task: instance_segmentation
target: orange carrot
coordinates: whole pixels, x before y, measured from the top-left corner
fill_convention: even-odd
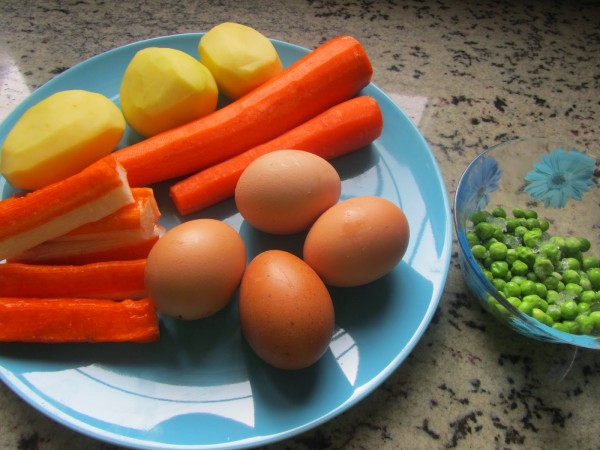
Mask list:
[[[137,239],[109,239],[75,240],[70,241],[50,240],[28,250],[12,258],[7,259],[8,262],[19,263],[54,265],[79,265],[107,261],[143,259],[147,257],[151,249],[165,230],[161,225],[155,225],[152,237]]]
[[[237,182],[245,168],[253,161],[263,155],[276,150],[291,149],[308,151],[329,160],[366,146],[380,136],[383,125],[382,115],[376,100],[367,96],[361,96],[339,104],[301,125],[268,142],[248,150],[241,154],[197,173],[171,186],[170,193],[180,215],[186,215],[217,203],[229,197],[233,196]]]
[[[45,241],[58,237],[86,223],[98,220],[134,201],[122,167],[110,156],[93,164],[77,174],[20,197],[14,197],[0,201],[0,260],[14,256]]]
[[[0,298],[0,342],[56,343],[77,342],[133,342],[144,343],[157,341],[159,337],[158,317],[154,306],[150,299],[134,300],[127,299],[121,302],[105,299],[70,298],[66,299],[58,298],[47,299],[33,298]]]
[[[138,260],[101,262],[78,266],[58,265],[33,265],[17,263],[0,264],[0,297],[68,298],[75,297],[111,299],[115,300],[143,298],[147,296],[144,281],[145,258]]]
[[[135,186],[145,186],[155,182],[193,173],[220,162],[267,141],[295,127],[340,102],[352,97],[370,82],[372,75],[372,66],[363,48],[357,40],[348,36],[340,36],[323,44],[265,83],[234,102],[204,117],[159,134],[113,153],[119,162],[125,167],[130,185]]]
[[[154,226],[160,217],[160,213],[152,188],[132,188],[131,191],[133,195],[134,202],[97,221],[86,224],[62,236],[55,238],[56,241],[84,240],[128,239],[135,240],[150,238],[154,232]]]

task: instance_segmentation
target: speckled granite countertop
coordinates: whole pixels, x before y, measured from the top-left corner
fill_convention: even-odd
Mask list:
[[[178,33],[204,31],[221,21],[239,21],[259,29],[268,36],[311,48],[338,34],[352,34],[364,44],[375,66],[374,82],[391,95],[418,125],[440,164],[451,197],[466,163],[484,148],[511,138],[553,134],[567,136],[596,150],[600,144],[600,3],[589,1],[501,1],[435,0],[359,1],[311,0],[234,2],[227,0],[201,2],[166,0],[127,1],[94,0],[72,1],[3,0],[0,4],[0,120],[31,91],[75,63],[112,48],[146,38]],[[481,448],[508,449],[600,449],[598,402],[600,387],[600,354],[525,340],[497,323],[476,304],[463,283],[457,261],[453,258],[447,284],[435,318],[414,351],[390,378],[358,405],[323,425],[269,449]],[[0,387],[0,449],[84,449],[95,450],[115,448],[62,427],[33,409],[4,386]]]

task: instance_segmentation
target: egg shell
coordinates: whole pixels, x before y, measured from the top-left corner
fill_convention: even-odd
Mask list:
[[[303,258],[321,277],[329,286],[348,287],[362,285],[377,280],[391,271],[399,262],[405,254],[409,241],[410,234],[408,221],[402,209],[389,200],[375,196],[359,196],[340,202],[321,215],[309,230],[304,243]]]
[[[151,297],[159,311],[176,318],[190,320],[203,318],[214,314],[226,306],[232,299],[241,281],[246,266],[246,250],[242,239],[235,229],[226,223],[212,219],[198,219],[182,223],[167,231],[153,247],[147,258],[145,273],[145,283]]]
[[[240,177],[235,190],[235,200],[237,208],[246,221],[259,230],[273,234],[292,234],[307,230],[323,211],[338,202],[341,191],[341,181],[339,175],[333,166],[323,158],[305,151],[295,150],[279,150],[259,157],[246,168]]]
[[[239,314],[242,332],[249,345],[260,358],[275,367],[290,370],[300,369],[310,366],[320,359],[326,351],[333,335],[335,324],[335,317],[333,304],[327,288],[317,274],[297,256],[281,250],[267,250],[254,258],[248,266],[241,283],[239,298]]]

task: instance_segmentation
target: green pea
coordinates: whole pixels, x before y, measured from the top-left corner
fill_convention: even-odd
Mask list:
[[[581,251],[581,242],[579,238],[570,236],[565,239],[565,247],[564,251],[568,253],[569,254],[573,254],[578,252]]]
[[[483,260],[487,255],[488,257],[488,252],[486,248],[482,245],[481,244],[477,244],[471,247],[471,251],[473,255],[476,259]]]
[[[588,313],[591,307],[592,306],[588,303],[580,301],[577,305],[579,315]]]
[[[565,286],[563,282],[559,280],[557,285],[556,290],[559,292],[563,292],[565,288]]]
[[[484,276],[491,282],[493,281],[494,277],[490,270],[483,270]]]
[[[543,280],[544,285],[549,289],[557,291],[558,285],[560,281],[558,277],[553,275],[550,275]]]
[[[539,228],[544,232],[548,231],[550,225],[548,221],[548,220],[541,218],[539,220]]]
[[[527,280],[520,284],[521,294],[523,297],[535,294],[536,295],[537,295],[537,291],[536,287],[535,282],[534,282],[530,280]]]
[[[599,290],[600,288],[600,268],[592,268],[587,271],[588,278],[591,284],[593,289]]]
[[[506,260],[509,265],[513,265],[511,264],[518,259],[516,251],[514,248],[508,248],[507,251],[506,256]]]
[[[477,210],[472,213],[470,219],[471,217],[471,220],[475,225],[479,223],[486,222],[490,216],[490,212],[483,210]]]
[[[504,279],[500,278],[494,278],[492,281],[492,285],[501,293],[503,292],[506,282]]]
[[[600,311],[594,311],[590,313],[589,316],[592,320],[594,324],[594,329],[599,330],[600,330]]]
[[[532,311],[532,317],[542,323],[546,325],[551,326],[554,324],[554,320],[548,315],[543,311],[537,308],[533,308]]]
[[[513,274],[513,276],[510,281],[512,281],[520,285],[523,281],[526,281],[526,278],[522,276]]]
[[[509,271],[508,263],[504,261],[493,261],[490,266],[490,270],[494,278],[501,278],[506,279]]]
[[[515,218],[523,218],[525,217],[525,213],[523,209],[517,207],[512,209],[512,213]]]
[[[507,300],[513,307],[518,308],[518,307],[521,302],[520,298],[519,298],[515,296],[509,296],[508,295]]]
[[[584,272],[582,276],[580,273],[581,276],[579,284],[582,288],[583,291],[592,289],[592,287],[591,283],[589,279],[585,273]]]
[[[522,276],[527,274],[529,272],[529,268],[527,264],[522,261],[518,259],[511,264],[511,272],[516,275]]]
[[[561,307],[555,304],[551,305],[550,304],[546,310],[546,314],[548,314],[555,322],[560,320],[561,318]]]
[[[596,268],[600,267],[600,260],[597,258],[593,256],[584,256],[582,259],[582,268],[585,272],[586,271],[592,268]]]
[[[542,241],[542,233],[539,228],[535,228],[530,230],[523,235],[523,242],[527,247],[534,248],[538,247]]]
[[[505,210],[503,208],[499,207],[493,209],[492,214],[495,218],[496,217],[506,218],[507,215]]]
[[[580,302],[584,302],[590,304],[590,305],[596,303],[596,293],[592,290],[585,290],[580,294],[579,299],[580,297]]]
[[[550,306],[558,303],[561,297],[559,293],[557,291],[548,289],[550,290],[547,291],[546,300]]]
[[[520,297],[521,295],[521,290],[519,284],[511,280],[506,283],[504,287],[504,292],[507,296],[508,297]]]
[[[581,279],[580,275],[579,274],[576,270],[570,269],[568,269],[563,272],[562,277],[562,281],[567,284],[572,283],[579,284]]]
[[[516,219],[508,219],[506,223],[506,228],[508,232],[513,233],[517,226],[519,226],[520,222]]]
[[[535,282],[536,292],[537,295],[544,299],[548,296],[547,295],[548,290],[544,284],[539,282]]]
[[[590,250],[591,246],[591,245],[590,241],[586,238],[582,237],[578,237],[579,241],[579,250],[582,252],[586,252]]]
[[[565,324],[561,322],[555,322],[552,327],[554,329],[563,332],[568,333],[570,332],[570,328]]]
[[[557,245],[553,243],[547,242],[543,244],[542,244],[540,248],[540,253],[545,256],[551,261],[559,261],[560,251]]]
[[[479,222],[475,227],[475,232],[480,240],[486,240],[490,238],[495,234],[496,228],[492,225],[490,223],[484,222]]]
[[[596,303],[600,303],[600,290],[596,292]]]
[[[549,258],[541,256],[534,261],[533,269],[535,274],[540,280],[544,280],[552,274],[555,270],[554,266]]]
[[[488,254],[483,260],[482,262],[484,267],[489,269],[491,265],[494,260]]]
[[[536,256],[534,252],[533,252],[532,248],[524,246],[520,247],[516,249],[518,259],[525,263],[530,267],[533,267],[534,262],[535,264]]]
[[[527,302],[522,300],[520,304],[518,305],[517,309],[523,313],[528,315],[531,316],[533,311],[533,310],[536,306],[535,302]]]
[[[497,242],[490,245],[489,249],[489,253],[492,258],[493,259],[497,261],[504,260],[506,259],[508,249],[506,245],[507,244],[505,244],[501,242]]]
[[[529,231],[525,226],[521,225],[520,225],[516,227],[514,231],[514,235],[521,238]]]
[[[524,217],[527,219],[537,219],[538,217],[537,211],[529,209],[524,211]]]
[[[567,328],[567,333],[574,334],[580,334],[580,328],[578,323],[573,320],[567,320],[563,321],[563,323]]]
[[[579,271],[580,269],[580,263],[576,258],[572,257],[568,257],[562,259],[559,264],[559,268],[564,271],[568,270],[572,270]]]
[[[538,229],[541,231],[540,226],[539,220],[536,218],[528,218],[530,219],[526,219],[526,223],[525,225],[529,230]]]
[[[471,247],[480,243],[479,237],[477,235],[474,231],[468,231],[466,234],[467,242],[470,248]]]
[[[565,286],[564,291],[568,293],[572,293],[573,295],[578,297],[581,293],[582,289],[580,285],[575,283],[566,283]]]
[[[575,322],[579,325],[579,329],[581,334],[591,334],[591,333],[594,328],[594,320],[588,316],[586,315],[580,315],[575,318]]]
[[[578,314],[578,310],[577,303],[573,300],[566,300],[561,306],[561,315],[564,319],[571,320],[575,318]]]

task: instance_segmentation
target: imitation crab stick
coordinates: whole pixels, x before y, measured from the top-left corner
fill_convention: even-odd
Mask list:
[[[12,258],[7,259],[8,262],[19,263],[54,265],[80,265],[107,261],[145,259],[150,251],[165,230],[162,226],[155,224],[151,237],[136,239],[127,238],[121,239],[101,239],[64,241],[58,240],[50,240],[34,247]]]
[[[54,241],[88,240],[125,239],[130,239],[132,240],[150,238],[154,232],[154,226],[160,217],[160,213],[152,188],[132,188],[131,191],[133,195],[134,202],[97,221],[86,224],[62,236],[55,238]]]
[[[14,197],[0,201],[0,260],[17,255],[43,242],[60,236],[86,223],[98,220],[134,201],[123,168],[111,157],[105,157],[75,175],[19,197]]]
[[[132,342],[145,343],[158,341],[159,335],[158,317],[154,305],[149,299],[133,300],[129,299],[119,302],[108,299],[60,298],[45,299],[41,298],[0,298],[0,342],[53,343],[82,342]]]
[[[160,181],[193,173],[232,157],[255,146],[268,141],[297,126],[338,103],[354,96],[370,82],[373,71],[369,59],[360,43],[350,36],[339,36],[323,44],[271,79],[234,102],[206,116],[112,153],[125,168],[131,186],[144,186]]]
[[[116,300],[142,298],[147,296],[144,280],[145,259],[127,261],[110,261],[77,266],[65,265],[34,265],[15,263],[0,264],[0,297],[66,298],[73,297],[96,298],[104,298]]]
[[[233,196],[237,182],[245,168],[258,157],[276,150],[291,149],[308,151],[329,160],[366,146],[380,136],[383,125],[382,115],[376,100],[367,96],[361,96],[341,103],[301,125],[266,143],[250,149],[239,155],[197,173],[173,185],[169,191],[180,215],[189,214],[217,203],[229,197]]]

